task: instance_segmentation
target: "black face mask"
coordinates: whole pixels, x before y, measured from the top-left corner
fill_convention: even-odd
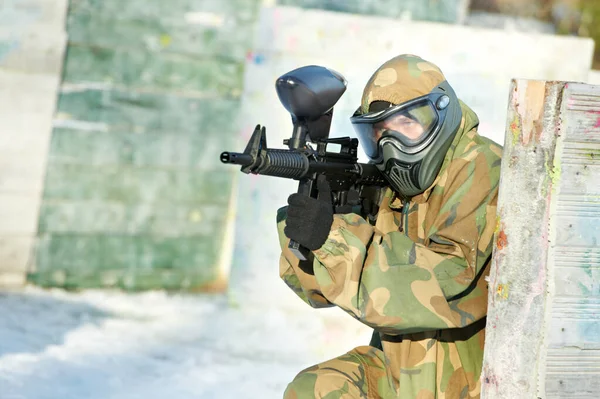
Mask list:
[[[395,159],[389,159],[386,163],[383,173],[393,189],[405,199],[409,199],[414,196],[424,191],[426,189],[419,186],[418,172],[420,164],[414,164],[410,165],[404,164]]]

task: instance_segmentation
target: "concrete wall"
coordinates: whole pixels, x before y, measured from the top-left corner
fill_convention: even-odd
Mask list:
[[[309,9],[316,9],[365,15],[382,16],[398,19],[409,20],[434,21],[452,23],[463,23],[467,16],[470,0],[404,0],[402,1],[392,0],[274,0],[268,3],[276,4],[282,6],[290,6]]]
[[[258,1],[236,0],[199,2],[190,0],[163,1],[71,0],[67,21],[69,40],[50,148],[38,229],[36,257],[29,279],[36,284],[76,288],[91,287],[119,287],[127,289],[163,288],[196,290],[223,289],[228,273],[232,220],[231,195],[236,173],[221,166],[217,155],[234,141],[246,53],[250,45]]]
[[[482,398],[600,398],[600,370],[597,365],[600,354],[600,321],[597,314],[600,301],[600,252],[597,245],[600,240],[600,111],[600,86],[561,82],[529,81],[518,80],[512,85],[498,203],[499,223],[490,276],[488,320],[482,379]]]
[[[596,85],[600,85],[600,71],[596,70],[591,70],[589,76],[587,83]]]
[[[65,16],[68,0],[45,1],[41,0],[10,0],[2,2],[0,10],[0,133],[0,286],[15,286],[23,283],[34,244],[50,138],[52,119],[55,110],[57,89],[59,85],[66,39],[65,28]]]

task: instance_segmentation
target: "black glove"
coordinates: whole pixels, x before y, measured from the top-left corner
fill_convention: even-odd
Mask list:
[[[317,183],[318,193],[318,199],[313,198],[306,195],[296,193],[289,196],[288,203],[286,226],[283,233],[289,238],[296,241],[301,245],[311,250],[319,249],[326,241],[330,231],[333,220],[333,208],[331,198],[331,190],[329,185],[323,176],[319,176]]]

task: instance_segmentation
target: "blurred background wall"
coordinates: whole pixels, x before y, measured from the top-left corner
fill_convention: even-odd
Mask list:
[[[335,68],[349,80],[349,89],[336,108],[332,136],[352,135],[347,118],[355,108],[364,82],[379,64],[396,53],[414,52],[439,64],[461,96],[480,113],[482,133],[502,143],[508,84],[511,77],[600,82],[592,68],[600,68],[600,58],[589,37],[599,37],[596,2],[565,0],[473,0],[407,1],[265,0],[179,0],[165,1],[75,0],[9,0],[2,3],[0,35],[0,68],[2,117],[0,121],[0,283],[19,286],[26,278],[33,284],[70,288],[113,287],[135,290],[158,288],[209,291],[225,289],[233,264],[232,285],[239,294],[272,295],[271,289],[287,289],[277,281],[277,242],[274,229],[274,212],[295,189],[295,183],[241,174],[238,168],[221,165],[217,157],[222,150],[241,151],[255,124],[266,124],[270,147],[282,147],[281,140],[292,133],[289,118],[275,97],[274,78],[298,66],[315,63]]]
[[[7,0],[0,3],[1,10],[0,15],[0,286],[19,286],[24,283],[26,268],[30,262],[38,225],[39,211],[48,156],[53,117],[61,75],[64,51],[67,39],[65,24],[67,0],[46,1],[38,0]]]
[[[229,251],[227,233],[231,218],[230,201],[235,176],[232,170],[221,167],[218,157],[221,148],[231,146],[237,133],[236,115],[243,83],[244,60],[251,41],[258,1],[169,1],[71,0],[68,11],[67,28],[69,40],[54,121],[38,229],[34,268],[29,275],[31,281],[39,284],[72,287],[114,286],[135,290],[153,288],[202,290],[223,289],[226,278],[226,255]]]

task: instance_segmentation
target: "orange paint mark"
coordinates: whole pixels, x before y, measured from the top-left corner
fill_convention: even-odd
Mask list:
[[[509,294],[508,291],[509,291],[508,286],[509,285],[499,284],[497,288],[497,295],[504,299],[507,299]]]
[[[504,249],[507,246],[508,242],[506,232],[505,234],[504,230],[502,230],[498,233],[497,240],[497,248],[500,250]]]

